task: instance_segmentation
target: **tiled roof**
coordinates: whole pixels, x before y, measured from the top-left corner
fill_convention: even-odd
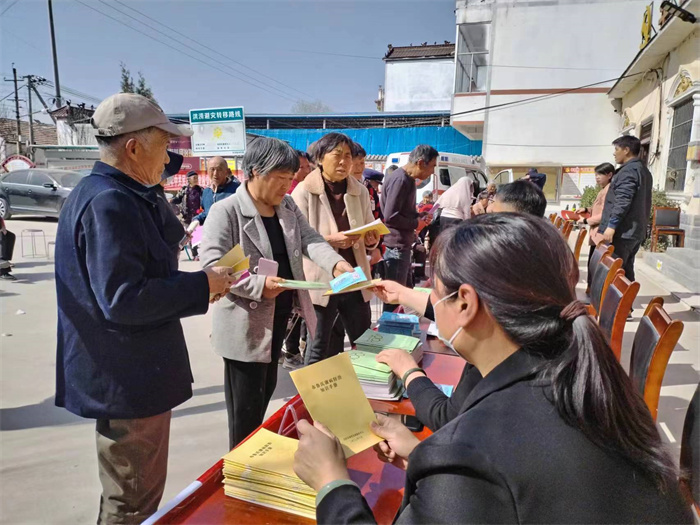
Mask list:
[[[57,134],[55,126],[34,121],[33,127],[34,131],[34,138],[35,144],[53,145],[57,145]],[[11,119],[0,118],[0,135],[6,142],[17,143],[16,120]],[[29,121],[20,121],[20,128],[23,141],[28,141],[29,137]]]
[[[412,46],[394,47],[390,45],[388,50],[384,57],[384,60],[419,59],[444,58],[449,58],[454,57],[455,49],[455,44],[447,42],[444,43],[431,45],[425,44],[417,46]]]

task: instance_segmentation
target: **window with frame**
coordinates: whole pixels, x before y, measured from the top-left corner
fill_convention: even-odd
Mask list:
[[[693,114],[693,98],[692,96],[674,107],[673,121],[671,131],[671,135],[666,178],[665,190],[668,191],[680,192],[684,191],[687,165],[687,155],[688,145],[690,138]]]
[[[471,23],[459,25],[456,59],[456,80],[455,93],[461,93],[482,92],[486,90],[486,83],[489,61],[489,54],[488,49],[490,30],[490,23]]]

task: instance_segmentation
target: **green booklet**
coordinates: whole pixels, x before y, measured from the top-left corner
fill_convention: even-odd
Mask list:
[[[330,289],[329,283],[317,282],[304,281],[290,280],[286,280],[279,283],[280,287],[292,290],[317,290],[326,291]]]
[[[355,342],[359,350],[370,352],[378,353],[387,348],[393,348],[402,349],[411,354],[420,343],[420,339],[400,334],[390,334],[367,329],[363,335],[358,338]]]
[[[376,354],[359,350],[352,350],[348,352],[354,369],[359,378],[364,379],[368,379],[387,383],[390,381],[392,373],[388,365],[375,361]]]

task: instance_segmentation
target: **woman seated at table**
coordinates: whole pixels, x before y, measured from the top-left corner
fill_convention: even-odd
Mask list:
[[[432,293],[438,328],[460,356],[474,364],[482,376],[453,421],[421,442],[397,420],[380,417],[371,430],[386,440],[376,447],[380,458],[406,470],[406,488],[396,523],[693,523],[689,507],[679,493],[677,472],[647,408],[607,344],[605,337],[574,293],[579,270],[564,239],[544,220],[521,214],[485,214],[443,232],[431,257],[435,287]],[[303,421],[297,424],[300,440],[294,466],[297,475],[318,492],[317,523],[375,523],[372,512],[357,486],[349,478],[341,445],[324,427]],[[410,381],[424,374],[418,369],[407,376]],[[547,251],[547,262],[530,255]],[[498,271],[483,271],[499,260]]]
[[[467,362],[458,383],[449,397],[428,378],[424,376],[409,379],[405,382],[407,394],[415,408],[416,416],[424,425],[435,432],[459,415],[459,411],[471,390],[482,378],[477,368]],[[379,299],[386,304],[399,304],[413,310],[420,316],[435,320],[433,308],[430,298],[431,294],[415,289],[408,288],[394,281],[384,280],[376,285],[374,290]],[[402,378],[406,372],[419,366],[410,354],[401,349],[389,349],[381,352],[376,356],[377,361],[387,364],[398,378]]]
[[[367,255],[378,245],[379,237],[375,232],[368,232],[363,236],[347,236],[341,232],[357,228],[374,221],[369,193],[363,184],[350,175],[353,164],[352,152],[353,142],[348,136],[338,133],[328,133],[314,144],[314,156],[318,167],[293,190],[292,196],[310,225],[326,239],[352,267],[361,267],[366,277],[371,279],[371,271]],[[369,303],[373,292],[366,290],[328,297],[321,292],[312,292],[311,296],[317,316],[317,325],[311,345],[307,345],[304,364],[310,364],[343,352],[344,340],[343,326],[353,343],[371,326],[371,314]],[[304,258],[304,271],[310,281],[327,281],[332,278],[325,269],[314,261]]]
[[[289,316],[292,311],[295,293],[308,326],[315,327],[316,319],[308,292],[285,291],[278,285],[282,279],[305,280],[301,254],[308,257],[330,274],[336,275],[352,269],[307,222],[290,196],[285,195],[299,166],[299,159],[294,149],[278,139],[260,137],[250,144],[243,159],[243,169],[248,179],[233,196],[217,203],[211,209],[204,227],[200,255],[203,266],[213,265],[238,243],[249,257],[251,269],[265,264],[262,259],[277,262],[277,276],[251,275],[232,287],[231,292],[215,304],[213,312],[212,344],[215,352],[224,358],[225,370],[225,396],[228,414],[229,444],[231,449],[261,424],[277,382],[277,368]]]

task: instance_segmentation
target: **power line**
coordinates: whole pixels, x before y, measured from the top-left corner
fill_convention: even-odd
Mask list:
[[[12,3],[1,12],[0,11],[0,16],[4,15],[4,14],[12,8],[19,0],[14,0]]]
[[[158,24],[172,32],[179,35],[181,38],[185,38],[190,41],[244,68],[253,72],[258,75],[274,82],[286,88],[296,92],[305,97],[314,98],[314,96],[299,90],[294,87],[279,81],[274,78],[244,64],[232,58],[209,46],[190,37],[154,18],[118,0],[113,0],[117,3],[133,11]]]
[[[282,92],[278,93],[270,90],[263,86],[255,84],[245,79],[222,70],[221,67],[233,68],[215,61],[214,65],[196,56],[190,54],[150,35],[130,25],[125,22],[102,11],[80,0],[74,0],[78,3],[102,15],[115,21],[120,24],[125,26],[136,32],[169,48],[179,53],[189,57],[201,63],[206,65],[215,70],[228,76],[274,95],[295,102],[297,100]],[[201,51],[200,54],[204,55]]]
[[[562,70],[587,71],[619,71],[619,68],[585,68],[569,67],[547,66],[530,66],[516,65],[494,64],[487,64],[480,67],[503,68],[526,69]],[[376,60],[383,60],[383,57],[338,53],[321,51],[309,50],[289,49],[286,51],[302,53],[343,57]]]

